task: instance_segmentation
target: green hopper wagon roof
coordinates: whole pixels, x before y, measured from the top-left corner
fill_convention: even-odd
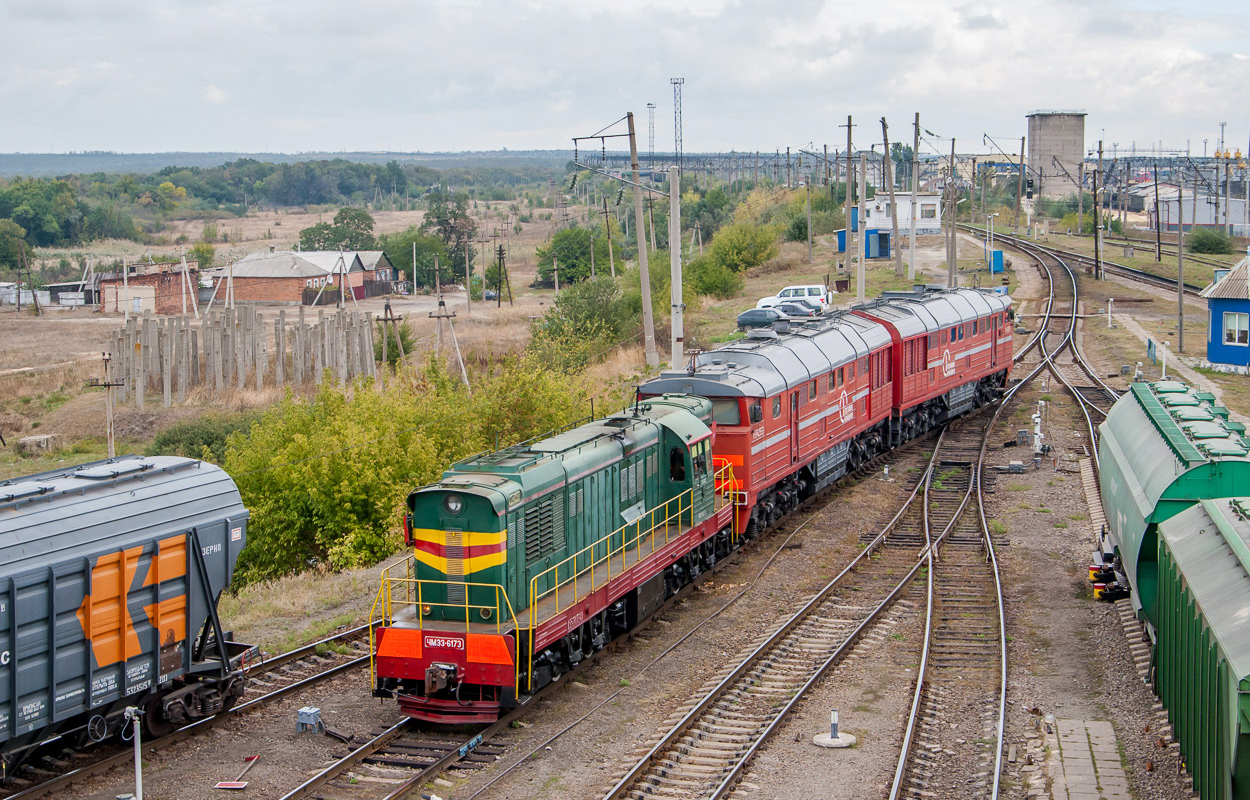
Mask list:
[[[1191,595],[1244,691],[1250,690],[1250,543],[1250,498],[1223,498],[1202,501],[1161,524],[1159,528],[1160,536],[1178,565]]]

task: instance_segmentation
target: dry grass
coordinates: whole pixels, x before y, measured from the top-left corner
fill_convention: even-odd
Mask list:
[[[357,626],[366,622],[375,598],[383,565],[338,573],[314,572],[246,586],[236,594],[224,593],[218,606],[224,625],[233,631],[237,640],[262,646],[267,652],[276,654],[325,637],[337,628]]]

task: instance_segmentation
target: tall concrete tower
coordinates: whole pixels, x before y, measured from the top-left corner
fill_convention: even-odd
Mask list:
[[[1066,111],[1047,110],[1034,112],[1028,115],[1028,161],[1031,175],[1040,177],[1040,185],[1037,189],[1043,197],[1061,197],[1073,194],[1077,191],[1078,166],[1085,156],[1084,130],[1086,113],[1082,111]]]

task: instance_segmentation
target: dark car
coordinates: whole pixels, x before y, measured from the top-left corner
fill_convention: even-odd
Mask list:
[[[795,303],[782,303],[773,307],[789,317],[794,318],[807,318],[817,316],[817,312],[805,304]]]
[[[805,298],[797,298],[786,301],[787,303],[800,305],[812,309],[817,317],[825,313],[826,307],[821,305],[818,300]]]
[[[738,327],[743,329],[750,328],[771,328],[774,322],[787,319],[786,313],[773,308],[756,308],[747,310],[738,315],[737,320]]]

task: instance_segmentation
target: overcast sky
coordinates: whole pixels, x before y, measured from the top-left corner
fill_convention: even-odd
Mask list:
[[[1246,150],[1250,127],[1250,3],[1236,0],[1189,2],[1102,0],[947,2],[940,0],[875,0],[871,2],[676,0],[627,1],[491,0],[186,0],[0,0],[0,152],[122,151],[233,151],[546,149],[568,147],[573,135],[593,133],[631,109],[638,117],[641,149],[647,147],[646,102],[656,103],[656,150],[673,147],[673,96],[669,78],[683,76],[684,150],[750,150],[845,144],[845,116],[856,116],[856,146],[880,141],[880,116],[888,117],[892,138],[910,139],[913,112],[938,137],[956,137],[961,151],[981,150],[985,132],[1015,151],[1031,110],[1085,109],[1087,143],[1163,145],[1214,150],[1223,120],[1228,143]]]

